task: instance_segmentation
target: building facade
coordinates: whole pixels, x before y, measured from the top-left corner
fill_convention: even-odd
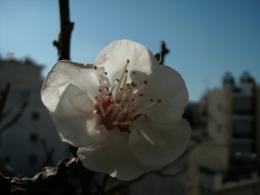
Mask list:
[[[43,80],[41,74],[42,66],[38,65],[29,59],[22,60],[10,59],[0,59],[0,89],[3,90],[8,82],[10,83],[10,92],[9,92],[5,108],[6,115],[2,120],[0,127],[1,128],[18,113],[22,105],[26,104],[24,111],[18,121],[9,128],[1,133],[0,142],[0,159],[8,164],[16,170],[18,174],[31,176],[41,169],[44,165],[51,165],[55,164],[69,153],[66,145],[60,141],[59,137],[48,112],[42,104],[40,96],[40,91]]]
[[[197,170],[197,183],[191,191],[191,194],[203,194],[207,195],[216,194],[235,194],[242,194],[251,195],[260,193],[259,165],[260,149],[260,132],[259,124],[260,116],[260,95],[259,88],[254,79],[249,73],[246,72],[241,75],[239,82],[236,83],[234,77],[229,73],[223,77],[223,87],[210,90],[207,95],[207,101],[206,105],[207,115],[206,135],[203,142],[193,151],[196,161],[192,164]]]

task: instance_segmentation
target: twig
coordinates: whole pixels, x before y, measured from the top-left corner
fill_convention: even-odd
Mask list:
[[[74,194],[78,192],[77,194],[94,194],[90,185],[94,174],[92,171],[86,170],[78,158],[72,158],[70,159],[66,159],[62,161],[55,167],[46,167],[40,172],[32,178],[20,177],[6,177],[0,173],[0,194],[8,194],[12,193],[17,194],[34,194],[41,195],[46,194],[51,195],[64,194],[62,195]]]
[[[11,120],[5,123],[0,129],[0,135],[6,130],[11,127],[18,122],[18,121],[21,117],[28,104],[27,102],[24,102],[21,107],[20,109]]]
[[[59,0],[60,21],[60,31],[58,39],[58,42],[57,40],[53,41],[53,45],[57,48],[58,52],[58,59],[61,60],[65,59],[70,60],[70,44],[71,36],[74,25],[74,23],[70,21],[69,4],[69,0]]]
[[[5,87],[3,91],[2,89],[0,92],[0,123],[3,119],[5,114],[4,113],[5,108],[8,96],[10,91],[10,87],[11,87],[9,82],[8,82]]]
[[[165,58],[165,56],[171,51],[166,47],[166,43],[163,41],[161,41],[160,50],[161,48],[160,53],[161,57],[160,64],[164,64]]]

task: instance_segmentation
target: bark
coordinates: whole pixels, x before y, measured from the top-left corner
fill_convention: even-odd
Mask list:
[[[58,52],[58,60],[70,60],[70,52],[71,38],[72,32],[74,25],[74,23],[70,21],[69,2],[69,0],[59,0],[59,4],[60,20],[60,31],[58,39],[58,42],[56,39],[53,43],[53,45],[57,48]]]

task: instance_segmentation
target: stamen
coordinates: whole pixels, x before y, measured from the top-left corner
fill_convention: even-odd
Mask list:
[[[102,85],[102,88],[99,88],[98,91],[101,95],[103,98],[106,94],[106,92],[104,87]]]
[[[127,76],[125,72],[126,72],[129,61],[127,58],[127,62],[121,74],[119,81],[118,86],[116,90],[116,94],[117,94],[119,89],[121,87],[123,80],[124,82],[124,77],[126,77]]]
[[[111,117],[110,118],[115,121],[115,118],[120,110],[120,108],[119,104],[115,104],[113,107],[113,109],[111,113]]]
[[[112,86],[110,90],[111,95],[111,97],[113,93],[114,94],[115,93],[114,89],[115,91],[115,88],[119,82],[119,79],[116,79]]]
[[[102,71],[95,71],[95,73],[99,79],[99,87],[97,91],[96,102],[95,106],[94,113],[102,115],[101,123],[105,125],[108,130],[112,130],[114,126],[118,127],[120,131],[130,133],[129,128],[130,123],[138,119],[144,112],[152,107],[157,104],[163,101],[160,99],[155,99],[150,98],[146,103],[137,109],[138,98],[145,96],[143,90],[147,85],[149,81],[145,80],[137,86],[137,84],[133,81],[129,82],[128,77],[128,72],[129,72],[127,68],[130,61],[128,58],[119,78],[115,80],[111,87],[108,77],[106,75],[109,73]],[[93,70],[99,70],[97,66],[93,65]],[[136,72],[134,71],[131,73],[136,74]]]
[[[131,115],[134,116],[134,115],[142,113],[147,110],[151,108],[152,107],[158,103],[153,101],[149,104],[147,104],[140,108]]]
[[[136,94],[140,92],[142,89],[143,91],[143,89],[146,85],[147,84],[142,84],[141,87],[140,87],[132,92],[132,94]]]
[[[138,86],[133,82],[131,82],[131,85],[134,87]]]
[[[111,102],[111,104],[107,107],[106,112],[106,114],[112,114],[113,102]]]
[[[103,117],[107,116],[106,115],[105,111],[103,107],[102,102],[103,100],[99,97],[97,97],[97,104],[100,111]]]

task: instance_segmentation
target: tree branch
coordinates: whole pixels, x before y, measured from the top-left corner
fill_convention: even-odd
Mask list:
[[[65,59],[70,60],[70,44],[71,36],[74,25],[74,23],[70,21],[69,4],[69,0],[59,0],[60,21],[60,31],[58,39],[58,42],[57,40],[53,41],[53,45],[57,48],[58,52],[58,59],[61,60]]]
[[[160,64],[164,64],[166,55],[171,51],[166,47],[166,43],[163,41],[161,41],[160,50],[161,48],[160,52],[161,58]]]
[[[3,90],[0,91],[0,122],[1,122],[5,115],[5,108],[6,104],[10,89],[10,83],[8,82]]]
[[[78,192],[77,194],[95,194],[92,192],[91,181],[93,180],[94,174],[92,171],[86,170],[78,158],[72,158],[70,159],[66,159],[60,162],[57,167],[46,167],[40,172],[32,178],[20,177],[6,177],[0,173],[0,194],[24,194],[29,195],[31,194],[44,195],[46,194],[51,195],[64,194],[62,195],[74,194]]]
[[[0,129],[0,137],[2,133],[7,129],[11,127],[18,122],[18,121],[21,117],[28,104],[26,101],[25,103],[23,103],[20,109],[11,120],[5,123]]]

